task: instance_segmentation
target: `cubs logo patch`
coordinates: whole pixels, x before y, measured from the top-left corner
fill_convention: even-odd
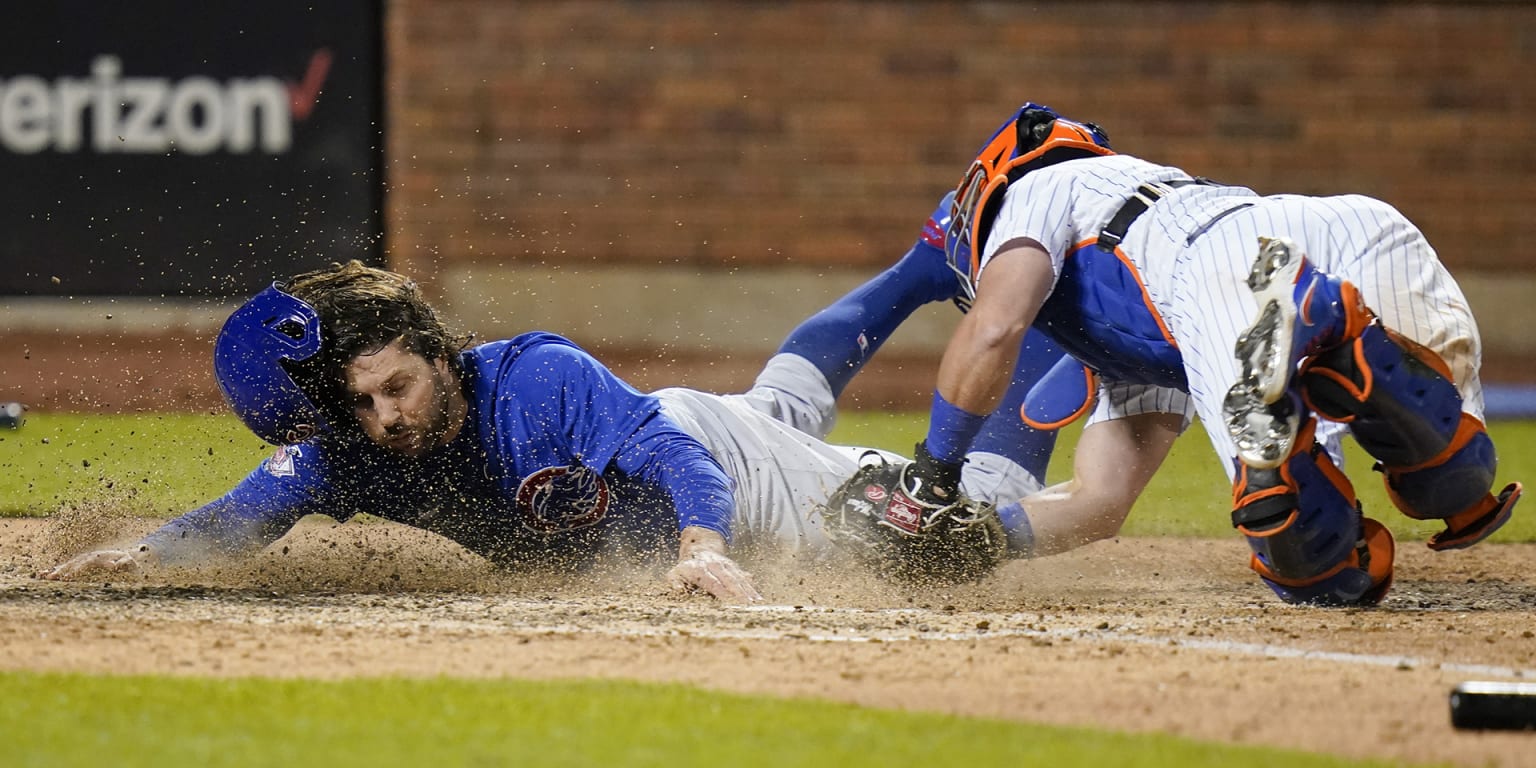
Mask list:
[[[605,517],[610,499],[609,488],[600,474],[582,466],[558,466],[541,469],[527,476],[519,486],[516,497],[516,506],[525,527],[539,533],[550,534],[590,527]]]
[[[878,503],[886,499],[888,494],[886,490],[883,486],[876,484],[871,484],[866,486],[863,494],[866,499]]]
[[[266,461],[265,468],[268,473],[275,477],[291,477],[297,475],[295,461],[301,454],[300,449],[296,446],[282,446],[277,448],[271,457]]]

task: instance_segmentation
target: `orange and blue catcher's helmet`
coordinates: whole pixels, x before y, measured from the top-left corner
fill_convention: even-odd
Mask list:
[[[945,234],[945,251],[951,266],[962,276],[962,294],[955,302],[967,311],[974,296],[974,282],[979,246],[984,243],[1003,198],[1002,192],[1009,183],[1038,168],[1074,159],[1115,154],[1106,133],[1095,124],[1070,120],[1043,105],[1025,103],[989,139],[956,188]]]

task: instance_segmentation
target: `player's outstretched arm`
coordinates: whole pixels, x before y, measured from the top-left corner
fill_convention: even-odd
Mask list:
[[[283,535],[306,513],[319,510],[315,495],[288,477],[279,477],[267,470],[269,462],[265,462],[226,495],[172,520],[131,545],[86,552],[36,574],[37,578],[52,580],[79,580],[138,572],[157,567],[184,567],[255,552]]]
[[[667,581],[674,590],[684,593],[703,591],[724,602],[741,603],[761,602],[763,598],[752,582],[751,575],[726,555],[726,541],[720,533],[706,528],[690,526],[682,530],[678,563],[667,573]]]
[[[153,557],[146,546],[136,545],[127,549],[105,549],[83,553],[53,567],[34,574],[39,579],[64,581],[83,580],[137,572],[141,569],[152,565]]]

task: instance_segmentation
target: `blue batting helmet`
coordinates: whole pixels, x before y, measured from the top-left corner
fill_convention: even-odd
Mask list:
[[[228,404],[245,425],[265,441],[277,445],[301,442],[327,426],[321,411],[290,374],[284,363],[300,363],[317,355],[322,347],[321,320],[313,306],[285,292],[277,282],[242,305],[226,320],[215,342],[214,365],[217,381]]]
[[[973,252],[983,244],[1002,201],[1002,191],[1009,183],[1040,167],[1079,158],[1115,154],[1104,131],[1092,123],[1072,121],[1043,105],[1026,103],[992,135],[957,187],[945,237],[945,251],[950,264],[967,277],[962,282],[963,294],[955,301],[965,311],[974,297],[974,282],[977,254]]]

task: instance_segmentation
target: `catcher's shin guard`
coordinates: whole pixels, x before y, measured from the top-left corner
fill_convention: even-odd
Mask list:
[[[1438,550],[1468,547],[1487,537],[1507,521],[1522,488],[1513,483],[1496,497],[1489,492],[1497,465],[1495,448],[1481,421],[1462,411],[1462,401],[1444,361],[1434,352],[1374,322],[1353,341],[1315,356],[1299,371],[1298,380],[1304,402],[1322,417],[1347,423],[1360,446],[1378,461],[1391,499],[1402,512],[1412,518],[1445,520],[1446,530],[1430,538],[1429,547]]]
[[[1362,515],[1351,484],[1314,439],[1315,420],[1308,419],[1298,436],[1298,448],[1276,469],[1256,469],[1238,462],[1232,517],[1234,526],[1246,536],[1252,552],[1250,566],[1281,599],[1289,603],[1334,606],[1374,606],[1383,599],[1392,581],[1394,545],[1390,532],[1379,523]]]

